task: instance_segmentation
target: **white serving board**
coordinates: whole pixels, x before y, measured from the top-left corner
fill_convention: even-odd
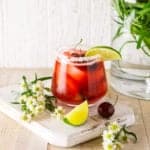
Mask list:
[[[84,142],[92,139],[98,137],[103,130],[106,122],[109,120],[105,120],[98,116],[99,115],[90,116],[87,122],[83,125],[78,127],[74,127],[66,124],[62,121],[55,118],[51,117],[49,113],[45,112],[35,120],[29,123],[25,122],[20,119],[21,113],[21,111],[19,105],[15,105],[10,103],[14,100],[14,96],[12,92],[12,90],[14,91],[18,91],[18,86],[14,85],[6,87],[0,88],[0,111],[7,115],[11,118],[15,120],[38,135],[43,138],[49,143],[53,145],[64,147],[70,147]],[[117,104],[115,108],[115,113],[111,119],[112,120],[116,120],[120,122],[120,124],[125,124],[128,126],[134,124],[135,120],[134,114],[133,110],[129,107],[125,105]]]

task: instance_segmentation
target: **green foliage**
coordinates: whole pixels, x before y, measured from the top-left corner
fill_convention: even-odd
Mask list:
[[[142,0],[144,1],[139,0],[135,3],[131,3],[127,2],[124,0],[113,0],[113,6],[116,11],[118,16],[118,20],[114,21],[117,22],[119,27],[118,28],[115,35],[114,36],[113,40],[117,39],[119,37],[123,34],[123,28],[125,27],[125,23],[128,18],[133,14],[132,20],[129,23],[129,29],[132,36],[135,41],[137,49],[142,49],[149,57],[150,55],[150,0]],[[129,43],[127,40],[126,43]]]

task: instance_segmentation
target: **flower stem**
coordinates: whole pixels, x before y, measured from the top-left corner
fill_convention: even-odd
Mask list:
[[[12,104],[21,104],[19,102],[15,101],[13,102],[10,103]]]
[[[128,135],[132,136],[134,139],[134,143],[138,142],[137,141],[137,137],[135,133],[127,131],[126,127],[124,125],[123,127],[123,131]]]
[[[47,77],[36,78],[35,80],[31,81],[31,84],[33,84],[37,82],[38,81],[43,81],[52,79],[52,77],[51,76],[47,76]]]

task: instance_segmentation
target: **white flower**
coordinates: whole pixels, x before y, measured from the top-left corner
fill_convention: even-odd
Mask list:
[[[26,121],[27,120],[27,116],[24,112],[21,117],[22,120]]]
[[[32,118],[31,114],[29,114],[23,113],[21,117],[21,119],[25,121],[30,122]]]
[[[21,106],[22,114],[21,119],[25,121],[31,121],[32,118],[43,112],[47,109],[48,109],[46,103],[48,99],[47,95],[48,97],[51,94],[49,88],[47,88],[44,86],[44,82],[37,79],[37,76],[35,80],[37,82],[28,82],[25,76],[24,76],[22,81],[21,84],[21,88],[22,90],[19,97],[18,96],[17,102],[19,102]],[[57,114],[57,116],[61,117],[63,113],[64,113],[62,108],[60,107],[58,107],[55,113]],[[52,105],[52,107],[53,107],[55,108],[56,107]],[[51,105],[50,103],[47,105]]]
[[[37,101],[36,98],[35,98],[31,96],[29,97],[28,98],[26,102],[27,107],[30,107],[30,105],[36,106],[37,105]]]
[[[27,120],[25,121],[30,122],[32,119],[32,114],[27,114]]]
[[[36,82],[36,85],[43,88],[44,86],[43,82],[39,80]]]
[[[45,101],[40,101],[39,100],[38,105],[41,105],[45,107]]]
[[[45,107],[41,105],[38,105],[35,109],[35,114],[37,115],[44,111],[45,109]]]
[[[58,113],[64,113],[64,111],[63,107],[59,106],[56,108],[55,107],[55,112]]]
[[[111,141],[109,142],[113,141],[115,136],[114,136],[113,132],[109,131],[110,130],[105,130],[103,133],[103,137],[104,141]]]
[[[120,142],[116,141],[111,142],[113,141],[111,141],[107,142],[109,141],[105,141],[104,140],[103,145],[104,150],[120,150],[124,147],[123,146]]]
[[[117,122],[115,122],[111,123],[108,127],[108,130],[114,133],[118,133],[116,132],[120,131],[121,127],[120,126]]]
[[[121,128],[117,122],[113,122],[109,124],[107,130],[104,130],[103,133],[102,138],[103,136],[103,146],[104,150],[121,150],[123,146],[122,147],[121,141],[122,143],[122,139],[120,142],[120,138],[121,138],[125,135],[121,132],[120,134]],[[118,138],[116,138],[116,136],[119,132],[120,133]]]
[[[64,118],[63,117],[65,113],[65,109],[64,111],[63,107],[59,106],[56,108],[55,107],[54,113],[51,115],[54,116],[58,119]]]
[[[114,149],[115,147],[114,143],[110,142],[111,143],[104,142],[103,145],[104,150],[116,150]]]
[[[20,104],[24,103],[27,99],[27,96],[25,95],[23,95],[19,97],[18,100]]]
[[[21,85],[21,91],[25,91],[26,89],[26,85],[24,81],[25,80],[22,80]]]
[[[37,101],[45,101],[47,99],[42,95],[41,95],[37,97]]]
[[[31,112],[34,112],[35,110],[35,106],[34,105],[31,105],[27,107],[29,108]]]
[[[32,85],[32,91],[38,95],[42,95],[44,91],[44,86],[42,82],[43,81],[37,81],[36,83]]]
[[[116,141],[115,144],[115,149],[117,150],[121,150],[123,148],[123,144],[120,142]]]
[[[123,143],[128,141],[128,139],[127,135],[123,132],[121,132],[118,138],[119,140],[119,141],[123,142]]]

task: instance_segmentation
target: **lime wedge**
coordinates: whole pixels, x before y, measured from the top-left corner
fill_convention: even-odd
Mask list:
[[[79,105],[78,105],[74,108],[67,114],[65,115],[63,121],[68,124],[75,126],[79,126],[85,123],[88,117],[88,105],[87,101],[84,101],[84,102]]]
[[[100,57],[100,59],[104,60],[102,61],[111,60],[120,60],[121,58],[121,54],[116,50],[111,47],[105,46],[95,46],[97,47],[93,47],[86,51],[85,57],[86,56],[88,57],[91,56],[99,55]]]

